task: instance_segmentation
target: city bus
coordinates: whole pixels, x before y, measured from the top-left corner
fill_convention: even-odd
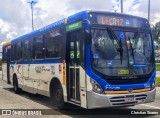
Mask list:
[[[52,105],[60,109],[64,108],[65,103],[71,103],[87,109],[114,107],[120,107],[133,106],[139,104],[153,102],[155,99],[155,73],[156,75],[155,67],[154,48],[153,39],[150,26],[147,19],[135,16],[117,13],[98,11],[82,11],[60,20],[42,28],[34,31],[30,33],[14,39],[9,43],[3,45],[3,79],[12,84],[14,89],[15,93],[19,93],[21,91],[26,91],[35,94],[39,94],[50,97]]]

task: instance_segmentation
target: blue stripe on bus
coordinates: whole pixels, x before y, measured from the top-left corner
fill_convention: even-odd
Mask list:
[[[35,60],[33,61],[28,61],[14,62],[10,62],[10,64],[45,64],[58,63],[63,63],[63,60]]]
[[[90,78],[91,78],[100,84],[103,90],[105,90],[105,86],[109,84],[103,79],[97,75],[92,71],[90,59],[90,45],[87,45],[86,48],[86,58],[87,56],[86,61],[86,72]]]

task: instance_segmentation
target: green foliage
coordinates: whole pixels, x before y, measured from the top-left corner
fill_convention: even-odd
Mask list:
[[[160,38],[159,40],[160,34],[160,21],[158,22],[152,27],[152,31],[155,42],[156,40],[159,44],[160,42]]]
[[[156,71],[160,71],[160,63],[156,63]]]
[[[160,86],[160,77],[157,77],[156,80],[156,86]]]

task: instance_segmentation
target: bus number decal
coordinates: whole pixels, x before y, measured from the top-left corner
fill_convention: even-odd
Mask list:
[[[120,75],[122,75],[129,74],[129,70],[119,70],[118,73]]]
[[[70,59],[74,59],[74,51],[70,51]]]
[[[77,58],[80,58],[80,51],[77,51]]]

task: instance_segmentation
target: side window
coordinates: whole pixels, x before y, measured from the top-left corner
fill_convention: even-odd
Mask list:
[[[29,60],[29,40],[27,39],[28,40],[24,40],[23,43],[23,60]]]
[[[33,49],[34,47],[33,58],[34,59],[43,59],[44,55],[43,57],[43,51],[44,53],[43,48],[43,43],[44,45],[43,40],[43,36],[38,36],[40,37],[36,37],[34,40]]]
[[[14,61],[15,60],[14,51],[15,53],[14,46],[15,45],[11,45],[11,61]]]
[[[46,40],[45,39],[46,45],[46,55],[45,53],[46,58],[60,58],[64,56],[61,54],[64,54],[63,49],[65,48],[63,44],[64,44],[63,37],[63,33],[59,30],[61,29],[56,29],[58,30],[54,30],[47,33],[45,37],[47,38],[45,38]]]
[[[33,57],[33,38],[29,39],[29,44],[28,51],[29,49],[29,54],[28,57],[29,55],[29,59],[30,61]]]
[[[136,48],[136,52],[141,53],[143,53],[143,38],[142,34],[141,34],[137,42]]]
[[[16,55],[15,53],[16,57],[16,60],[21,60],[22,58],[22,49],[21,42],[19,42],[15,45],[15,49]]]
[[[152,44],[151,39],[151,35],[150,34],[146,34],[144,41],[144,54],[149,62],[151,61],[152,49],[152,47],[151,42]]]

